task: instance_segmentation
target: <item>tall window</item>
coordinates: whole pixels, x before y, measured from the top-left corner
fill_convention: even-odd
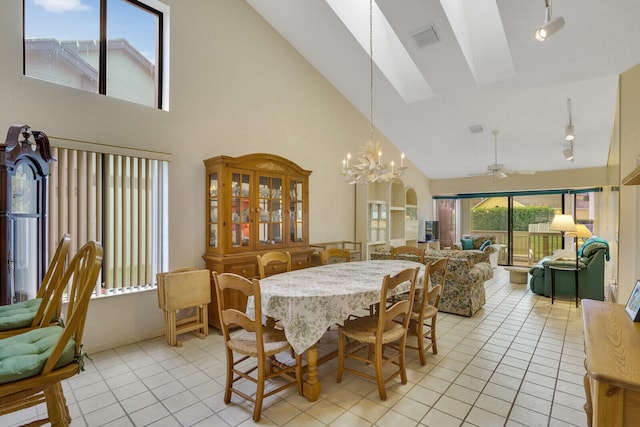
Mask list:
[[[168,265],[166,248],[167,234],[165,219],[167,215],[167,162],[163,161],[61,148],[53,149],[57,162],[53,162],[50,169],[49,190],[49,253],[53,253],[60,237],[65,232],[71,233],[75,250],[88,240],[97,240],[102,243],[104,252],[100,294],[109,294],[155,283],[155,274],[159,271],[165,271]]]
[[[62,85],[109,96],[144,105],[163,108],[163,40],[165,16],[169,9],[156,0],[81,0],[69,1],[47,0],[24,0],[24,74],[33,77]]]

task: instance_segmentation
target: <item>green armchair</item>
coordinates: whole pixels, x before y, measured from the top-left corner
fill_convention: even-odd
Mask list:
[[[578,266],[580,270],[578,274],[579,290],[579,298],[604,301],[604,262],[609,260],[608,244],[601,239],[595,240],[589,239],[584,243],[579,252]],[[529,284],[532,292],[540,295],[551,296],[551,275],[550,266],[560,266],[575,267],[575,258],[571,260],[555,259],[546,256],[530,269],[531,280]],[[563,271],[557,270],[555,274],[556,284],[555,296],[575,298],[575,276],[573,271]]]

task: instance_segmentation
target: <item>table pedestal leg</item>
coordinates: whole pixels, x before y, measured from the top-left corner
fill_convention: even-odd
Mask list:
[[[320,394],[321,385],[317,377],[317,371],[318,351],[317,344],[315,344],[306,350],[307,372],[307,377],[303,384],[303,393],[307,400],[312,402],[317,400]]]

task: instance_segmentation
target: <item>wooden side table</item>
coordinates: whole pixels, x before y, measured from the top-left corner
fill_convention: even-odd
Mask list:
[[[587,425],[595,427],[637,426],[640,419],[640,360],[640,322],[633,323],[624,310],[624,305],[586,299],[582,301],[585,342],[585,368],[584,385],[587,402],[584,406],[587,417]]]
[[[563,266],[549,266],[551,274],[551,303],[554,304],[555,294],[555,289],[556,271],[573,271],[575,275],[575,299],[576,307],[580,306],[579,305],[579,287],[578,274],[580,269],[575,267]]]

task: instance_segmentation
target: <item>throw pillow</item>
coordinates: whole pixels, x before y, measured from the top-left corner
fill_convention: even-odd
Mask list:
[[[482,243],[482,244],[479,248],[480,251],[484,251],[485,248],[491,245],[491,240],[486,240],[486,241]]]
[[[473,243],[473,239],[461,239],[461,245],[463,250],[473,250],[474,248]]]

